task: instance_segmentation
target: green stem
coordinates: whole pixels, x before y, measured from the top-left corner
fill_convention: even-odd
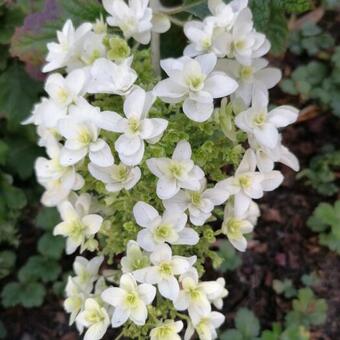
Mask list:
[[[202,0],[200,1],[186,5],[182,5],[174,7],[166,8],[168,7],[161,6],[159,7],[159,11],[163,13],[168,15],[172,15],[180,13],[188,10],[196,6],[206,2],[205,0]]]
[[[124,331],[123,331],[114,339],[117,340],[118,340],[122,338],[124,334]]]
[[[174,17],[170,16],[169,18],[172,23],[180,27],[184,27],[185,22],[182,21]]]

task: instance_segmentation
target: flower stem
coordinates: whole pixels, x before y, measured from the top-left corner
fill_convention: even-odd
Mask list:
[[[153,32],[152,31],[151,41],[151,45],[152,61],[153,69],[155,73],[156,76],[160,78],[161,74],[160,63],[160,34]]]

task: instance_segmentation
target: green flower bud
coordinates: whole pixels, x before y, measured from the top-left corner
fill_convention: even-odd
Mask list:
[[[114,36],[109,39],[109,50],[107,54],[107,55],[109,59],[114,61],[118,61],[118,62],[125,59],[129,56],[131,51],[130,48],[125,40],[117,36]]]

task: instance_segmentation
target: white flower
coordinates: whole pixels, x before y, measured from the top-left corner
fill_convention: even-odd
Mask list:
[[[215,291],[212,294],[208,295],[209,301],[211,301],[217,309],[222,309],[223,307],[223,298],[227,297],[229,294],[228,290],[225,287],[225,279],[221,277],[216,280],[220,287]]]
[[[84,247],[86,240],[94,236],[99,230],[101,226],[103,221],[102,217],[96,214],[88,214],[84,215],[84,211],[78,207],[74,207],[69,201],[63,201],[58,207],[59,212],[63,221],[57,225],[54,229],[54,235],[61,235],[67,237],[66,246],[66,254],[72,254],[79,246]]]
[[[141,44],[149,44],[151,37],[152,21],[152,10],[148,6],[149,0],[129,0],[128,5],[122,0],[104,0],[103,3],[105,10],[111,15],[107,19],[107,23],[111,26],[115,27],[118,26],[122,31],[126,39],[133,38]]]
[[[238,14],[242,9],[246,8],[248,4],[248,0],[234,0],[227,4],[222,0],[208,0],[208,7],[210,11],[214,17],[215,23],[218,27],[222,27],[228,30],[230,30],[236,19]]]
[[[53,129],[57,127],[57,124],[60,119],[66,117],[67,113],[67,108],[59,105],[54,101],[52,99],[42,98],[40,102],[34,106],[31,116],[30,116],[21,123],[24,125],[29,124],[33,124],[39,127],[45,127],[43,128]]]
[[[88,328],[84,336],[83,340],[98,340],[102,338],[106,332],[108,327],[110,323],[108,314],[105,308],[101,305],[93,298],[90,298],[85,301],[85,306],[84,310],[77,317],[77,322],[82,326]]]
[[[181,338],[178,334],[183,328],[183,322],[181,321],[165,320],[162,324],[151,330],[150,335],[150,340],[181,340]]]
[[[206,189],[206,181],[205,179],[200,182],[201,186],[198,191],[180,190],[176,195],[169,199],[162,201],[167,210],[172,211],[184,211],[188,209],[190,216],[190,220],[194,225],[198,226],[202,226],[211,216],[213,210],[215,206],[223,204],[229,197],[229,193],[225,190],[221,190],[215,187],[214,188]]]
[[[133,85],[137,78],[137,74],[130,66],[133,58],[128,58],[119,64],[117,64],[107,59],[103,58],[98,58],[93,64],[90,69],[90,78],[87,85],[86,89],[88,93],[94,93],[92,94],[101,93],[123,95],[127,94],[131,90]]]
[[[138,280],[136,281],[152,284],[157,284],[160,294],[166,298],[173,301],[178,298],[179,290],[179,284],[176,278],[176,276],[186,273],[192,266],[196,260],[196,255],[190,258],[186,258],[181,256],[172,256],[171,248],[167,244],[163,244],[156,247],[154,251],[150,256],[150,260],[153,266],[148,267],[136,270],[132,274]]]
[[[181,311],[188,310],[190,318],[198,318],[201,316],[208,314],[211,310],[211,306],[209,301],[208,296],[215,294],[215,292],[220,291],[220,286],[218,282],[212,281],[199,282],[198,278],[198,274],[196,270],[191,270],[180,278],[181,285],[181,289],[176,300],[174,302],[174,306],[177,310]]]
[[[74,282],[86,292],[91,292],[93,287],[93,283],[98,279],[98,271],[104,259],[103,256],[97,256],[89,260],[81,256],[77,256],[73,264],[73,268],[76,275],[73,279]]]
[[[97,59],[102,58],[106,56],[106,48],[103,42],[105,36],[106,35],[102,33],[98,34],[94,32],[90,31],[84,37],[80,45],[78,45],[73,57],[68,64],[68,71],[80,68],[86,68],[86,66],[92,65]]]
[[[154,251],[157,246],[166,242],[171,244],[186,245],[194,245],[198,243],[199,239],[198,234],[193,229],[185,227],[187,222],[187,215],[179,211],[166,210],[162,216],[159,215],[157,211],[149,204],[142,202],[137,202],[132,210],[136,221],[143,229],[137,234],[137,242],[141,247],[147,251]]]
[[[112,327],[116,328],[121,326],[129,319],[137,325],[140,326],[144,325],[147,318],[147,305],[151,304],[155,297],[156,293],[156,288],[149,284],[142,284],[138,286],[135,280],[131,274],[125,274],[121,276],[119,288],[111,287],[105,290],[101,295],[103,300],[107,303],[115,307],[115,309],[112,318]]]
[[[261,57],[268,52],[270,48],[270,44],[265,35],[261,33],[256,32],[253,27],[252,13],[249,8],[244,8],[239,14],[234,24],[231,32],[232,36],[230,49],[230,53],[228,55],[229,58],[235,57],[238,62],[245,65],[249,65],[253,58]]]
[[[130,240],[127,245],[126,256],[122,257],[121,261],[122,271],[124,273],[130,273],[138,269],[140,269],[149,266],[150,264],[149,256],[144,253],[140,248],[137,242],[133,240]]]
[[[64,78],[61,74],[57,73],[51,74],[47,79],[45,86],[45,90],[49,95],[55,103],[62,107],[66,107],[77,100],[78,96],[84,95],[83,89],[85,84],[86,79],[86,75],[84,71],[79,69],[73,71]]]
[[[273,171],[265,175],[255,171],[256,167],[256,158],[254,152],[249,148],[245,153],[243,158],[239,166],[236,171],[234,176],[228,178],[220,182],[215,186],[219,189],[228,191],[230,194],[235,195],[235,210],[238,215],[243,215],[250,205],[252,199],[258,199],[263,196],[263,192],[273,190],[281,184],[283,180],[282,174],[278,171]]]
[[[108,192],[118,192],[122,190],[122,189],[129,190],[137,184],[141,177],[141,172],[139,167],[129,167],[122,163],[118,165],[114,165],[107,167],[99,167],[93,163],[89,163],[88,168],[91,175],[95,178],[105,183],[105,187]]]
[[[167,127],[168,123],[165,119],[157,118],[147,118],[147,115],[155,99],[151,93],[146,93],[142,88],[135,88],[126,98],[124,102],[124,111],[126,118],[124,118],[118,114],[115,113],[115,122],[114,127],[110,130],[122,134],[115,142],[115,148],[122,162],[130,166],[139,164],[141,162],[144,155],[144,148],[145,150],[144,140],[151,144],[156,143],[161,137]]]
[[[200,340],[211,340],[219,338],[216,330],[218,328],[222,325],[225,319],[224,315],[218,312],[213,311],[203,316],[198,318],[196,317],[192,318],[193,326],[189,323],[183,340],[190,340],[193,336],[195,329],[197,333]]]
[[[250,147],[254,150],[256,157],[256,162],[258,169],[262,172],[269,172],[273,170],[275,164],[273,163],[278,162],[282,163],[291,168],[295,171],[299,171],[299,162],[295,155],[289,151],[287,147],[283,146],[281,143],[281,135],[279,135],[279,140],[277,144],[274,148],[269,148],[259,144],[253,135],[248,135],[248,139]]]
[[[100,129],[98,127],[93,121],[80,119],[74,115],[72,115],[72,106],[70,109],[70,115],[66,118],[60,120],[58,124],[58,129],[60,133],[66,140],[61,152],[60,160],[62,165],[67,166],[76,164],[88,155],[91,161],[97,165],[104,167],[113,165],[114,160],[109,146],[103,139],[99,138]]]
[[[253,134],[256,140],[262,145],[269,148],[274,148],[277,144],[279,140],[279,135],[278,128],[284,127],[296,121],[298,116],[298,110],[290,106],[279,106],[268,113],[268,94],[261,90],[256,92],[253,99],[252,107],[247,110],[240,113],[236,116],[235,121],[236,125],[242,130],[248,133]]]
[[[224,215],[224,220],[222,226],[222,231],[228,238],[231,244],[238,250],[242,252],[246,251],[247,245],[247,239],[242,235],[253,232],[254,226],[248,219],[247,212],[243,214],[239,214],[234,208],[232,204],[227,204],[225,208]]]
[[[55,206],[57,205],[67,198],[72,190],[78,190],[83,186],[84,182],[83,178],[78,174],[76,172],[74,166],[65,166],[61,165],[60,156],[61,145],[51,138],[45,147],[50,160],[43,157],[38,157],[35,163],[35,170],[38,182],[46,189],[41,199],[42,203],[47,206]]]
[[[228,53],[228,49],[230,44],[230,35],[222,29],[217,27],[214,20],[213,21],[211,17],[207,17],[203,22],[199,21],[190,21],[185,24],[184,29],[184,33],[191,43],[186,47],[183,54],[186,56],[191,57],[207,53],[214,53],[218,57],[224,57]]]
[[[66,66],[72,57],[72,55],[77,44],[87,33],[91,31],[92,27],[92,23],[85,23],[75,30],[73,24],[71,20],[67,20],[62,30],[63,31],[57,31],[58,43],[48,43],[47,46],[49,52],[46,58],[47,64],[43,67],[43,72],[49,72]]]
[[[76,319],[77,316],[82,309],[83,309],[87,295],[79,286],[75,283],[73,278],[69,276],[67,282],[65,290],[66,294],[66,298],[64,302],[64,307],[67,313],[71,314],[69,324],[72,325]]]
[[[188,57],[184,57],[177,59],[166,59],[161,62],[162,67],[169,77],[169,78],[159,82],[154,89],[154,93],[164,101],[168,103],[178,103],[183,102],[183,111],[189,119],[198,122],[203,122],[210,118],[214,108],[213,99],[227,96],[234,92],[238,86],[237,82],[222,72],[213,72],[217,59],[215,55],[211,53],[199,56],[194,59]]]
[[[170,28],[171,26],[171,22],[169,16],[164,13],[162,11],[164,7],[162,5],[159,0],[150,0],[150,4],[152,9],[152,31],[158,33],[163,33],[167,32]]]
[[[216,69],[224,72],[236,80],[240,84],[236,91],[232,94],[232,98],[241,98],[247,107],[250,105],[253,94],[258,88],[266,90],[273,88],[280,80],[282,75],[280,70],[272,67],[268,67],[268,61],[263,58],[259,58],[255,59],[252,59],[250,65],[243,65],[237,62],[236,60],[224,59],[219,60]]]
[[[157,194],[160,199],[168,199],[176,195],[181,188],[196,191],[200,189],[200,182],[204,177],[204,173],[201,168],[195,165],[191,159],[191,155],[192,153],[190,144],[186,141],[182,139],[177,145],[174,151],[171,159],[167,158],[152,158],[147,160],[146,162],[149,169],[153,174],[159,178],[157,184]]]

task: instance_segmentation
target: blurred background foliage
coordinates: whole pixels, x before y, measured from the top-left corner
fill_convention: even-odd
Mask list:
[[[71,18],[76,26],[84,21],[92,21],[105,14],[98,0],[0,0],[0,273],[1,305],[7,308],[18,306],[29,308],[41,306],[48,295],[62,296],[64,281],[71,266],[63,257],[63,240],[52,236],[51,230],[58,221],[56,209],[40,208],[39,201],[41,191],[33,175],[34,161],[42,152],[36,144],[35,127],[23,126],[19,123],[28,116],[34,104],[43,93],[44,76],[40,71],[46,51],[46,43],[55,39],[56,30],[61,28],[66,18]],[[284,73],[280,95],[287,95],[302,110],[301,121],[308,120],[319,115],[333,115],[334,123],[340,115],[340,49],[337,38],[338,0],[250,0],[256,26],[258,30],[266,33],[272,44],[271,58],[278,66],[288,50],[290,63],[282,65]],[[325,300],[316,297],[312,289],[318,284],[317,275],[313,273],[303,276],[296,287],[290,279],[274,280],[273,291],[291,303],[291,310],[281,323],[274,323],[271,330],[261,330],[260,322],[252,311],[243,308],[236,313],[234,329],[230,329],[221,335],[222,340],[234,339],[293,340],[310,339],[309,328],[325,323],[327,307]],[[316,234],[321,245],[340,254],[340,204],[337,200],[339,191],[340,151],[337,144],[328,143],[320,146],[298,176],[301,182],[320,196],[320,202],[306,224]],[[161,37],[161,57],[180,56],[186,43],[181,27],[172,24],[172,29]],[[226,241],[218,245],[222,265],[220,271],[227,274],[242,266],[242,258]],[[194,17],[203,18],[208,14],[207,1],[193,0],[184,0],[185,12],[178,15],[179,21]],[[0,320],[0,338],[6,338],[6,327]],[[178,5],[183,2],[177,0],[166,0],[163,5]]]

